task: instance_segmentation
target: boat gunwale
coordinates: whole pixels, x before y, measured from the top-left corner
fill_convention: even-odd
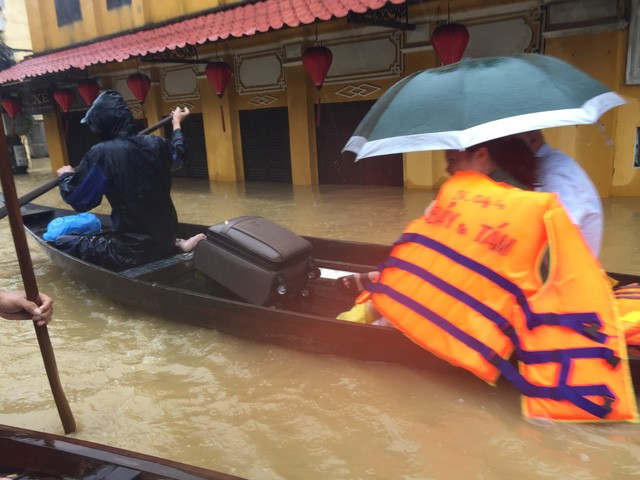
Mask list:
[[[141,480],[163,479],[180,480],[242,480],[240,477],[168,459],[105,445],[72,437],[65,437],[54,434],[5,425],[0,425],[0,465],[53,475],[78,477],[83,477],[101,467],[108,466],[121,467],[141,472]]]

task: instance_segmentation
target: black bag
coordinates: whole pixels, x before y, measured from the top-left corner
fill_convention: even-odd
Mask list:
[[[311,253],[312,247],[311,243],[287,229],[262,217],[256,216],[242,216],[214,225],[207,230],[207,240],[198,242],[194,254],[194,265],[196,269],[219,283],[246,301],[258,305],[269,305],[292,296],[311,294],[307,282],[319,276],[319,269],[315,267]]]

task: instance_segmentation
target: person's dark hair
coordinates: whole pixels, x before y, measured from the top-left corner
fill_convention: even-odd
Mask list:
[[[537,180],[537,160],[535,156],[531,151],[524,140],[516,137],[503,137],[472,146],[468,150],[476,150],[482,147],[486,147],[491,158],[496,164],[500,168],[509,174],[516,180],[528,188],[533,189],[539,184]]]

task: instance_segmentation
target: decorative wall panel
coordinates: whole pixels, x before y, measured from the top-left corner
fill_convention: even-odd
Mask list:
[[[486,23],[473,25],[468,26],[469,34],[470,38],[469,43],[464,53],[464,57],[476,57],[502,55],[506,55],[525,52],[537,51],[539,47],[538,36],[534,36],[531,24],[522,15],[518,17],[498,20]]]
[[[163,100],[168,102],[189,99],[196,99],[200,97],[197,77],[198,73],[198,69],[196,65],[188,67],[171,68],[161,69],[160,74],[161,90]]]
[[[322,44],[329,48],[333,55],[333,61],[328,73],[325,83],[334,83],[377,78],[399,77],[403,67],[402,56],[400,49],[402,34],[398,31],[375,34],[362,38],[354,39],[348,37],[326,41]]]
[[[283,64],[283,51],[279,49],[235,55],[234,60],[235,80],[238,93],[243,94],[254,92],[262,92],[284,90],[286,85]]]

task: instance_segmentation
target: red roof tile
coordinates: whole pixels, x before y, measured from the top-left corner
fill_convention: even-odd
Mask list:
[[[101,63],[120,62],[132,57],[170,50],[188,45],[198,45],[232,37],[241,37],[283,28],[284,26],[293,27],[312,23],[317,19],[326,21],[332,18],[343,18],[350,12],[363,13],[368,10],[375,10],[383,7],[387,0],[264,0],[229,9],[215,12],[146,30],[122,35],[88,44],[31,57],[6,70],[0,72],[0,84],[8,83],[74,68],[83,69],[89,66]],[[407,0],[389,0],[391,4],[402,4]]]

